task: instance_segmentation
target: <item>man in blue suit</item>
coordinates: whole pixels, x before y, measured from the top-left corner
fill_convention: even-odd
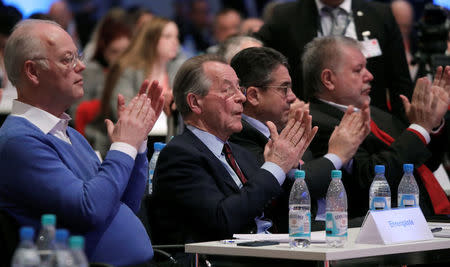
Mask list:
[[[173,89],[176,105],[182,115],[187,128],[184,133],[172,139],[160,154],[154,176],[154,204],[157,221],[154,227],[155,233],[152,237],[156,243],[186,243],[231,238],[234,233],[260,232],[269,229],[271,222],[264,215],[264,210],[282,191],[287,172],[298,165],[300,159],[318,129],[311,127],[311,118],[307,112],[298,112],[295,117],[288,122],[284,130],[278,133],[275,125],[271,122],[267,122],[271,135],[271,139],[265,149],[265,162],[261,167],[253,155],[243,148],[227,141],[231,134],[242,130],[241,120],[243,109],[243,103],[246,99],[234,70],[222,59],[213,55],[203,55],[189,59],[183,64],[176,76]]]

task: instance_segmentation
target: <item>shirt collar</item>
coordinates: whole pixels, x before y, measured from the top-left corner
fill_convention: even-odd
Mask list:
[[[199,129],[194,126],[190,125],[186,125],[187,128],[197,137],[203,142],[214,155],[218,158],[220,157],[222,153],[223,147],[225,143],[220,139],[214,135],[205,131]]]
[[[59,118],[43,110],[25,103],[21,102],[17,100],[13,100],[13,104],[12,108],[11,115],[21,117],[27,119],[31,123],[37,127],[45,134],[47,134],[54,128],[58,125],[64,125],[66,128],[71,118],[68,114],[64,113]]]
[[[269,129],[265,124],[258,120],[248,116],[244,114],[242,114],[242,119],[244,120],[260,132],[266,137],[268,138],[270,137],[270,133]]]
[[[332,106],[344,112],[346,112],[346,111],[348,107],[348,106],[340,104],[339,104],[329,101],[321,99],[319,99],[319,100]],[[359,112],[360,109],[355,107],[354,106],[354,110],[355,112]]]
[[[349,14],[351,14],[351,8],[352,0],[344,0],[339,7],[343,9]],[[316,5],[320,15],[322,11],[322,8],[326,6],[327,5],[323,4],[320,0],[315,0]]]

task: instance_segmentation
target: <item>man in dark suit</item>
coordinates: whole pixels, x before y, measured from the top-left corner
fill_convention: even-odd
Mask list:
[[[288,123],[284,130],[279,135],[274,124],[268,121],[271,139],[265,150],[265,163],[260,167],[252,154],[239,146],[228,142],[229,135],[242,130],[241,117],[245,98],[234,70],[218,56],[204,55],[189,59],[181,67],[176,76],[173,89],[176,104],[187,126],[184,133],[173,138],[161,152],[154,175],[154,197],[155,215],[158,219],[155,226],[156,234],[152,238],[158,243],[184,243],[231,238],[234,233],[262,232],[271,224],[263,215],[264,209],[281,193],[286,174],[291,169],[297,165],[305,150],[317,130],[311,127],[311,118],[307,112],[303,113],[299,112]]]
[[[437,214],[450,214],[450,205],[440,210],[437,206],[440,202],[448,204],[448,200],[439,184],[437,190],[433,192],[426,184],[437,184],[435,176],[424,176],[421,170],[426,167],[433,172],[439,164],[448,133],[442,120],[449,103],[449,92],[445,85],[450,85],[450,67],[446,67],[445,71],[440,67],[432,86],[426,78],[419,79],[414,92],[411,104],[405,96],[401,96],[410,125],[404,123],[394,116],[375,107],[370,106],[371,118],[371,132],[359,147],[351,162],[351,166],[345,170],[343,181],[347,191],[349,206],[348,210],[349,218],[363,215],[367,212],[369,201],[369,190],[374,174],[374,165],[381,164],[386,165],[386,177],[391,189],[392,208],[397,206],[397,189],[403,173],[402,168],[403,163],[413,163],[417,171],[415,175],[420,191],[420,206],[426,216]],[[327,150],[327,141],[335,127],[340,121],[348,105],[353,105],[357,108],[361,108],[370,100],[371,82],[373,77],[366,67],[366,60],[361,52],[359,43],[349,37],[336,36],[316,38],[305,47],[305,53],[302,58],[303,64],[304,85],[315,95],[310,104],[310,108],[314,124],[319,126],[318,136],[310,146],[315,156],[323,155]],[[432,200],[437,195],[443,196],[441,200]]]
[[[332,27],[332,18],[323,8],[330,10],[340,8],[340,17],[348,16],[344,19],[341,34],[362,41],[363,33],[368,34],[368,39],[377,41],[381,49],[382,55],[368,58],[367,67],[374,76],[371,93],[372,104],[383,110],[388,111],[387,90],[389,90],[389,97],[392,108],[392,113],[404,117],[403,107],[398,95],[402,94],[411,98],[413,85],[410,79],[408,68],[405,57],[401,34],[390,9],[389,5],[375,2],[366,2],[366,0],[298,0],[298,1],[281,5],[274,10],[273,18],[264,25],[256,35],[264,44],[281,52],[287,57],[292,68],[290,72],[293,82],[294,93],[303,100],[309,101],[306,90],[302,86],[301,56],[305,45],[315,37],[329,35]],[[319,2],[319,8],[315,3]]]
[[[232,59],[231,64],[239,78],[241,86],[245,87],[247,100],[244,104],[244,112],[242,122],[243,128],[241,132],[233,134],[229,140],[243,146],[252,152],[258,159],[260,165],[264,164],[264,149],[269,139],[269,130],[265,124],[268,120],[274,122],[278,129],[283,129],[288,120],[291,105],[296,98],[291,89],[291,78],[288,71],[287,59],[280,53],[273,49],[265,47],[255,47],[242,50]],[[347,165],[348,161],[352,158],[358,147],[370,131],[368,105],[365,112],[353,113],[353,108],[349,108],[342,122],[334,131],[330,139],[328,152],[325,156],[314,159],[310,150],[307,150],[302,158],[304,162],[301,167],[306,171],[306,180],[311,195],[314,200],[313,205],[319,200],[318,207],[319,207],[317,220],[324,221],[325,205],[325,198],[328,186],[331,180],[330,176],[331,170],[338,169]],[[279,225],[277,229],[287,228],[288,205],[286,201],[284,208],[275,210],[274,222]],[[313,215],[317,210],[313,209]]]

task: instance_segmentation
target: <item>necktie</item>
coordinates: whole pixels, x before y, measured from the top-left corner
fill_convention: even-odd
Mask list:
[[[429,168],[425,165],[420,165],[422,166],[416,167],[416,169],[430,197],[434,210],[436,214],[450,214],[450,202],[447,197],[434,175]],[[385,143],[390,146],[395,140],[387,133],[378,128],[378,127],[372,119],[370,124],[371,132],[379,139]]]
[[[335,8],[325,7],[322,10],[330,15],[331,21],[332,22],[330,31],[327,35],[344,35],[349,22],[348,19],[348,12],[343,9],[339,7]]]
[[[225,155],[227,161],[230,165],[243,184],[244,184],[248,181],[247,180],[237,165],[237,164],[231,150],[230,146],[226,143],[224,145],[223,151]]]

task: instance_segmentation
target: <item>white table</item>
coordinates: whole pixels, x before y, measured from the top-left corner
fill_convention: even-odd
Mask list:
[[[298,249],[290,249],[288,243],[282,243],[277,245],[258,247],[250,247],[238,246],[235,244],[224,244],[220,241],[185,244],[185,253],[239,256],[255,257],[262,258],[271,258],[295,260],[310,260],[324,262],[324,266],[329,266],[329,261],[337,261],[361,258],[383,256],[395,254],[409,253],[429,251],[435,251],[447,249],[446,253],[450,253],[450,238],[434,238],[433,240],[389,245],[354,244],[360,228],[350,228],[348,234],[348,241],[343,248],[330,248],[324,243],[311,244],[310,248]]]

